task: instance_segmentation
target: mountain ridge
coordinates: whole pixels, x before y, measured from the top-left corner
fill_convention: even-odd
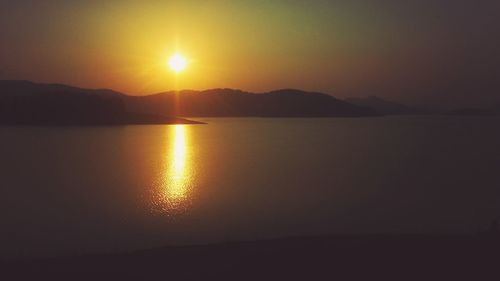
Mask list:
[[[369,95],[371,96],[346,98],[345,101],[360,106],[364,106],[369,107],[384,115],[417,115],[422,114],[429,113],[429,111],[424,109],[419,108],[388,100],[378,97],[379,96]]]
[[[7,126],[91,126],[114,125],[149,124],[194,124],[198,122],[170,116],[164,116],[155,114],[128,112],[122,98],[126,95],[107,89],[87,89],[58,84],[43,84],[20,80],[13,81],[4,79],[0,84],[0,125]]]
[[[42,95],[53,94],[59,94],[88,95],[101,98],[112,99],[120,99],[126,110],[133,113],[168,116],[201,117],[347,117],[371,117],[395,113],[388,110],[381,110],[375,106],[369,104],[357,103],[355,99],[347,99],[343,100],[324,93],[288,88],[279,89],[266,92],[255,93],[239,89],[223,88],[217,88],[202,90],[194,90],[166,91],[140,96],[135,96],[104,88],[96,89],[90,89],[55,83],[39,83],[26,80],[0,80],[0,98],[4,99],[8,96],[38,97]],[[413,108],[380,99],[376,97],[371,97],[371,101],[376,98],[379,103],[389,104],[394,107],[404,108],[404,115],[409,112],[414,113]]]
[[[174,115],[188,117],[316,117],[358,117],[379,116],[382,115],[369,108],[356,106],[326,94],[293,89],[282,89],[261,93],[248,92],[236,89],[222,88],[199,90],[186,90],[162,92],[144,96],[125,96],[125,102],[128,109],[135,112],[146,112],[158,114],[167,112]]]

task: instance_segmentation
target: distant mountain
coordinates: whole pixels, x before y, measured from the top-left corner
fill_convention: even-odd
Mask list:
[[[91,90],[55,84],[39,84],[27,81],[0,81],[0,125],[109,125],[142,124],[189,123],[197,123],[188,120],[145,113],[132,113],[126,110],[123,100],[125,95],[109,90]]]
[[[459,115],[480,116],[485,116],[500,115],[500,106],[492,106],[494,107],[474,108],[473,107],[467,108],[461,108],[450,111],[449,114],[454,115]]]
[[[36,83],[31,81],[23,80],[0,80],[0,94],[5,95],[28,96],[32,96],[37,94],[56,93],[79,94],[92,94],[106,96],[123,96],[123,94],[109,89],[87,89],[71,86],[60,84],[54,84]]]
[[[86,89],[57,84],[41,84],[28,81],[0,81],[0,125],[110,125],[133,124],[197,123],[184,119],[176,118],[170,116],[199,117],[350,117],[381,116],[375,110],[365,107],[354,105],[325,94],[289,89],[280,90],[259,94],[230,89],[214,89],[202,91],[194,91],[168,92],[144,96],[129,96],[109,89]]]
[[[344,101],[360,106],[371,108],[382,114],[387,115],[409,115],[429,113],[424,110],[408,106],[398,103],[390,101],[385,100],[381,98],[374,96],[367,96],[369,97],[353,98],[348,98]]]
[[[145,96],[128,96],[124,98],[128,110],[135,112],[174,115],[188,117],[350,117],[379,116],[380,114],[369,108],[354,105],[326,94],[289,89],[280,90],[259,94],[230,89],[213,89],[202,91],[192,91],[168,92]]]
[[[479,116],[500,116],[500,102],[498,102],[498,103],[485,106],[469,107],[463,107],[448,111],[447,113],[453,115],[458,115]]]

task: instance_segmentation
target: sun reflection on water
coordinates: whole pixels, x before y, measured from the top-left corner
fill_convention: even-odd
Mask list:
[[[162,211],[169,212],[185,210],[190,200],[193,178],[192,163],[190,162],[191,154],[191,150],[188,142],[189,136],[189,128],[185,125],[169,126],[169,135],[165,161],[163,168],[158,192],[155,204]]]

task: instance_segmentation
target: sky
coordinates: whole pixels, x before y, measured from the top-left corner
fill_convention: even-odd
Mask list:
[[[327,93],[341,98],[373,95],[414,104],[448,106],[500,103],[500,1],[428,0],[272,1],[146,1],[121,0],[95,1],[22,0],[12,1],[0,0],[0,79],[20,79],[40,82],[61,83],[90,88],[108,88],[134,95],[143,95],[180,88],[184,89],[235,88],[258,93],[283,88],[294,88]],[[176,75],[167,68],[167,59],[177,51],[188,57],[189,65],[185,72]]]

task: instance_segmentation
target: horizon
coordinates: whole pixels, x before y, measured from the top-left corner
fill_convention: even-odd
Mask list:
[[[291,87],[283,88],[279,88],[267,90],[259,92],[255,92],[243,89],[237,88],[225,88],[219,87],[213,88],[199,89],[195,89],[187,88],[176,90],[172,89],[168,90],[164,90],[157,92],[145,93],[141,95],[137,95],[129,93],[116,90],[117,89],[103,87],[89,88],[77,85],[72,85],[59,82],[44,82],[21,79],[8,80],[10,79],[1,79],[0,82],[26,82],[41,85],[48,85],[63,86],[82,89],[89,90],[107,90],[116,92],[122,94],[132,96],[138,96],[136,97],[167,93],[189,91],[194,91],[199,92],[215,90],[229,90],[238,91],[251,94],[264,94],[272,92],[288,90],[293,91],[299,91],[307,93],[319,93],[328,95],[338,99],[343,99],[343,98],[335,96],[329,93],[323,92],[314,91],[306,89],[290,88]],[[350,98],[363,98],[374,97],[381,98],[374,95],[360,95],[358,96],[347,97]]]
[[[8,80],[1,79],[0,82],[25,82],[40,85],[49,85],[62,86],[87,90],[95,90],[112,91],[123,95],[135,97],[158,95],[159,94],[169,94],[187,92],[201,92],[219,90],[227,90],[236,91],[244,93],[261,95],[281,91],[298,91],[306,93],[316,93],[328,95],[339,100],[350,102],[349,99],[366,99],[375,98],[384,102],[393,103],[403,106],[413,107],[416,109],[439,111],[447,111],[461,109],[486,109],[491,108],[492,104],[461,105],[454,105],[454,106],[443,104],[422,104],[405,102],[395,99],[390,99],[375,95],[363,94],[349,96],[347,97],[341,97],[333,95],[329,93],[295,88],[284,88],[272,89],[261,92],[254,92],[243,89],[235,88],[223,88],[191,89],[188,88],[176,90],[171,89],[169,90],[164,90],[157,92],[145,93],[141,95],[137,95],[110,88],[88,88],[77,85],[73,85],[57,82],[42,82],[22,79]],[[495,106],[500,104],[500,97],[497,102],[492,105]]]

